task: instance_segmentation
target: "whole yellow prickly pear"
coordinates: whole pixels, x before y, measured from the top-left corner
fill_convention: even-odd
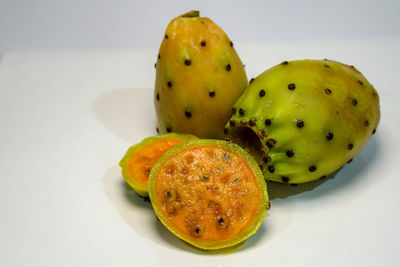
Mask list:
[[[158,123],[158,131],[163,134],[169,132],[190,133],[202,138],[224,138],[224,128],[231,115],[231,108],[247,86],[247,79],[243,65],[234,48],[232,42],[222,29],[207,17],[199,17],[199,11],[192,11],[175,18],[168,25],[160,48],[156,65],[156,75],[154,99]]]

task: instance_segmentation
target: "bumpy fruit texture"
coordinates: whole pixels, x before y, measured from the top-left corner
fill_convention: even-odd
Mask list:
[[[194,136],[185,134],[176,134],[172,133],[161,136],[147,137],[139,143],[129,148],[119,164],[122,169],[122,175],[126,182],[141,196],[148,196],[148,178],[152,168],[157,161],[167,151],[174,146],[188,140],[197,139]]]
[[[273,181],[295,183],[304,183],[323,177],[335,171],[355,157],[375,132],[380,119],[379,98],[377,92],[361,73],[352,66],[329,60],[302,60],[296,61],[284,62],[266,71],[254,79],[233,108],[234,113],[226,129],[230,138],[248,149],[262,167],[265,178]]]
[[[202,138],[224,138],[223,128],[231,115],[231,109],[233,105],[243,92],[247,85],[247,79],[243,65],[236,52],[231,41],[221,28],[208,18],[199,16],[199,12],[193,11],[176,18],[171,21],[166,29],[165,36],[160,48],[156,65],[156,76],[154,96],[154,100],[158,122],[158,129],[160,133],[175,132],[193,134]]]
[[[269,205],[266,184],[262,174],[257,164],[249,154],[237,145],[220,140],[203,139],[203,140],[190,141],[176,146],[167,152],[156,164],[151,172],[149,180],[149,194],[155,213],[163,224],[175,235],[185,241],[199,248],[209,250],[233,246],[241,242],[251,235],[255,233],[261,224],[267,212]]]

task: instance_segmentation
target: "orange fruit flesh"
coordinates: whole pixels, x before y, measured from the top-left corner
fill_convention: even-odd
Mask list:
[[[155,163],[171,148],[183,142],[185,140],[173,139],[165,139],[160,141],[152,143],[142,148],[138,151],[132,155],[132,156],[128,161],[128,169],[131,174],[131,176],[135,178],[135,182],[142,185],[147,186],[150,172]]]
[[[163,217],[179,234],[193,238],[201,242],[213,242],[233,239],[239,235],[251,225],[258,214],[261,200],[261,194],[257,179],[248,163],[236,152],[222,147],[208,146],[189,147],[177,153],[167,159],[155,177],[154,191],[157,203],[153,203],[159,207]]]

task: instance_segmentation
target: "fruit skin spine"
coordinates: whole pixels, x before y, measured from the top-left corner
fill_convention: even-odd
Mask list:
[[[165,32],[165,36],[161,44],[156,65],[156,74],[154,94],[154,102],[157,118],[157,128],[160,133],[176,132],[193,134],[201,138],[211,138],[224,139],[224,127],[230,116],[230,111],[233,105],[247,87],[247,78],[244,67],[229,38],[223,30],[210,19],[206,17],[199,17],[198,11],[192,11],[175,18],[170,22]]]
[[[265,181],[262,173],[257,163],[252,156],[239,146],[233,143],[221,140],[209,139],[198,139],[182,143],[175,146],[166,152],[157,162],[151,170],[149,178],[149,196],[155,213],[157,217],[168,230],[176,236],[186,242],[198,248],[205,250],[215,250],[230,247],[238,244],[257,232],[268,212],[270,206],[266,182]],[[178,152],[187,148],[198,146],[202,146],[203,145],[210,145],[220,147],[228,148],[239,154],[240,156],[244,158],[254,173],[258,184],[260,187],[260,205],[259,212],[255,221],[252,225],[247,228],[250,230],[238,238],[233,240],[220,242],[215,244],[211,243],[210,244],[197,242],[180,234],[169,225],[161,214],[159,208],[155,205],[157,196],[154,191],[154,186],[155,179],[160,169],[168,158]]]
[[[119,165],[121,168],[121,173],[123,178],[129,185],[132,189],[142,197],[148,197],[148,186],[144,186],[141,184],[136,182],[127,168],[128,160],[129,162],[130,157],[143,148],[150,144],[161,141],[167,139],[176,139],[183,140],[188,141],[186,140],[196,139],[196,137],[188,134],[183,134],[172,133],[158,136],[151,136],[144,139],[140,142],[130,147],[126,152],[123,158],[120,160]]]
[[[294,61],[285,61],[267,70],[252,80],[245,92],[235,104],[233,110],[233,116],[226,126],[227,138],[240,143],[240,138],[235,137],[240,128],[249,130],[253,140],[258,139],[258,152],[253,153],[262,167],[265,179],[286,183],[303,183],[322,178],[338,169],[356,156],[375,132],[380,120],[379,96],[374,88],[368,81],[355,67],[331,60],[296,60]],[[252,149],[251,145],[243,144],[248,149]]]

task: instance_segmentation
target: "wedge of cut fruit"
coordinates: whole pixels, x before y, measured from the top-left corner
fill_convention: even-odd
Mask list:
[[[225,141],[217,140],[198,139],[177,145],[164,154],[162,158],[154,165],[149,178],[149,194],[155,213],[163,224],[176,236],[198,248],[209,250],[233,246],[241,242],[256,232],[265,217],[269,205],[266,185],[261,171],[255,160],[245,151],[237,145]]]
[[[163,155],[167,151],[171,148],[187,140],[198,139],[194,136],[186,134],[178,134],[172,133],[167,135],[149,137],[144,139],[139,143],[129,148],[119,164],[122,169],[122,175],[125,181],[141,196],[148,196],[148,177],[153,166]]]

